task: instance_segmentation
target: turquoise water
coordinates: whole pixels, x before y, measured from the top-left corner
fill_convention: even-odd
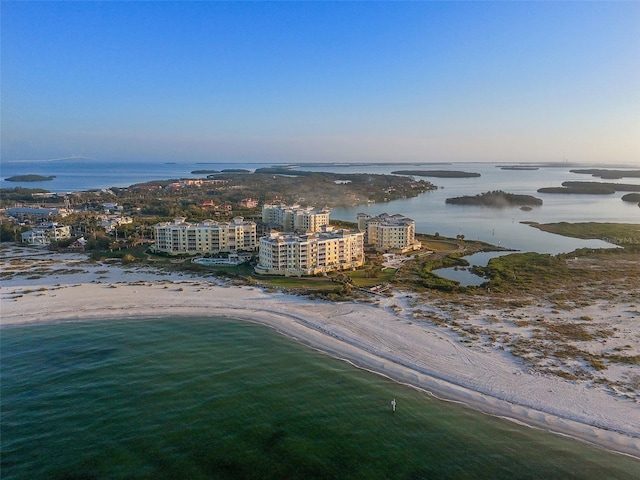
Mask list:
[[[4,327],[1,332],[2,479],[20,479],[437,479],[638,478],[640,462],[574,441],[473,412],[458,405],[436,400],[424,393],[308,349],[263,326],[222,319],[121,320]],[[397,398],[398,410],[391,412],[390,399]]]

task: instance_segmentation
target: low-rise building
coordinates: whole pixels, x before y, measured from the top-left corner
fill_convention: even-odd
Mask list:
[[[184,217],[180,217],[171,222],[164,222],[154,225],[155,241],[154,250],[172,255],[187,254],[191,255],[209,253],[252,251],[257,247],[256,226],[255,222],[245,221],[243,217],[235,217],[229,222],[218,222],[210,219],[199,223],[188,223]]]
[[[71,238],[71,234],[70,227],[66,225],[62,225],[55,222],[47,222],[21,234],[22,241],[31,245],[38,246],[47,246],[52,242]]]
[[[17,218],[32,217],[39,218],[41,219],[46,217],[57,216],[65,217],[71,213],[66,207],[39,207],[19,206],[6,208],[6,215]]]
[[[365,232],[365,244],[383,251],[396,251],[402,253],[421,249],[421,244],[415,237],[415,222],[411,219],[399,214],[392,215],[385,213],[373,217],[365,213],[360,213],[357,215],[358,229]]]
[[[242,199],[239,203],[240,208],[256,208],[258,205],[258,201],[257,199],[249,198],[244,198],[246,199]]]
[[[100,226],[104,228],[107,233],[112,233],[116,231],[119,226],[133,223],[133,218],[128,216],[118,215],[101,215],[96,218],[100,221]]]
[[[313,275],[332,271],[352,269],[362,266],[364,262],[364,255],[363,232],[354,232],[344,229],[335,230],[329,226],[325,226],[322,231],[303,234],[273,232],[269,235],[261,238],[259,248],[259,262],[255,269],[256,273],[263,274],[294,276]]]
[[[104,203],[102,204],[103,210],[107,213],[109,213],[113,211],[117,211],[121,212],[123,211],[123,207],[122,205],[118,205],[118,203],[108,202],[109,203]]]

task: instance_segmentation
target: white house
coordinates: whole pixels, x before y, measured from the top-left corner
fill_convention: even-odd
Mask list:
[[[70,226],[62,225],[55,222],[49,222],[40,225],[29,231],[22,233],[22,241],[31,245],[38,246],[48,246],[52,241],[56,241],[71,238]]]

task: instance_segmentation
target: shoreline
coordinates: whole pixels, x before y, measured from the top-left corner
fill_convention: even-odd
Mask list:
[[[215,316],[265,325],[301,344],[403,384],[419,389],[440,400],[457,402],[480,412],[575,439],[613,452],[640,459],[640,415],[637,401],[602,391],[581,383],[534,371],[523,362],[504,351],[468,346],[453,332],[413,317],[410,295],[396,292],[393,297],[379,299],[377,303],[355,302],[332,303],[279,293],[269,293],[251,286],[235,286],[179,274],[166,274],[152,270],[88,264],[69,254],[58,263],[67,270],[54,270],[42,275],[15,274],[8,280],[3,280],[0,289],[2,327],[58,322],[175,317],[189,318]],[[11,259],[3,255],[3,271]]]

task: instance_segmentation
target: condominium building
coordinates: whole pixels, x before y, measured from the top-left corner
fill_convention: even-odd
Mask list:
[[[255,269],[256,273],[294,276],[313,275],[333,271],[357,268],[364,264],[363,232],[354,232],[344,229],[335,230],[329,226],[325,226],[322,231],[303,234],[283,233],[273,231],[270,235],[265,236],[260,239],[259,252],[259,264]]]
[[[257,247],[256,226],[255,222],[245,221],[243,217],[235,217],[229,222],[220,222],[208,220],[198,223],[188,223],[184,217],[180,217],[171,222],[164,222],[154,225],[155,237],[154,251],[163,252],[173,255],[180,254],[196,254],[247,251],[252,251]]]
[[[421,248],[421,243],[415,239],[415,221],[399,214],[391,215],[386,213],[373,217],[364,213],[357,214],[358,229],[365,232],[365,244],[372,246],[380,250],[391,251],[398,251],[403,253]]]
[[[272,225],[278,225],[285,231],[290,231],[315,232],[320,231],[322,227],[329,224],[330,209],[327,208],[317,209],[313,207],[302,207],[298,205],[289,206],[282,204],[277,205],[273,204],[265,204],[262,209],[262,220],[265,224]]]

